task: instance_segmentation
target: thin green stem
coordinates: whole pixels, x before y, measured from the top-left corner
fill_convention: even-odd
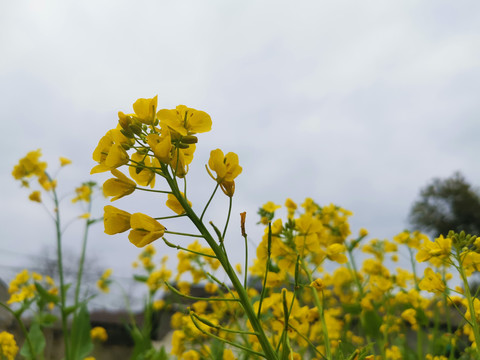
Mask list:
[[[77,275],[76,287],[75,292],[75,308],[77,308],[79,301],[79,297],[84,266],[86,251],[87,241],[89,228],[91,224],[90,220],[86,218],[85,223],[84,233],[82,241],[82,246],[81,255],[79,263],[79,269]],[[91,203],[91,197],[89,197],[87,212],[91,213],[92,204]]]
[[[200,234],[192,234],[179,232],[169,231],[165,230],[164,232],[168,234],[170,234],[184,236],[192,237],[203,238],[204,236]]]
[[[201,322],[208,326],[216,329],[219,330],[232,333],[248,335],[258,335],[254,332],[238,330],[234,330],[227,328],[214,324],[208,320],[201,317],[194,312],[192,310],[189,315],[193,316]]]
[[[271,228],[271,224],[269,221],[268,228],[268,232],[267,255],[266,268],[262,286],[261,297],[260,295],[258,310],[257,314],[257,318],[260,319],[262,305],[266,292],[266,285],[268,274],[270,267],[271,252],[272,232]]]
[[[55,209],[56,240],[57,244],[57,261],[60,284],[61,315],[62,321],[63,339],[64,337],[65,356],[66,360],[70,360],[69,335],[68,326],[67,322],[66,299],[66,288],[63,269],[62,252],[62,239],[61,226],[59,204],[57,193],[55,188],[52,189]],[[49,178],[50,182],[52,180]]]
[[[192,311],[190,314],[192,321],[199,331],[200,331],[204,334],[211,337],[228,344],[232,346],[236,347],[253,354],[259,356],[269,359],[268,357],[261,353],[255,351],[249,348],[233,342],[227,340],[215,335],[208,332],[201,328],[194,316],[192,316]]]
[[[465,297],[467,298],[468,306],[470,314],[470,323],[472,327],[474,333],[475,343],[480,345],[480,331],[478,321],[477,321],[473,298],[471,294],[466,274],[464,270],[463,265],[461,259],[461,255],[457,255],[457,258],[459,265],[457,268],[460,274],[461,278],[463,282],[465,293]],[[478,357],[480,360],[480,347],[477,345],[475,348]]]
[[[182,293],[170,284],[169,282],[165,281],[165,285],[173,292],[178,295],[187,299],[193,300],[204,301],[223,301],[227,302],[232,301],[239,302],[239,299],[233,298],[209,298],[199,297],[188,295]]]
[[[142,191],[158,193],[170,194],[173,193],[169,191],[157,190],[151,189],[140,187],[135,187],[136,190],[140,190]]]
[[[225,225],[224,230],[222,234],[222,239],[225,239],[225,237],[228,226],[230,220],[232,205],[232,197],[229,197],[229,206],[227,218]]]
[[[314,301],[317,307],[321,321],[322,330],[324,339],[326,354],[327,359],[332,359],[332,355],[330,346],[330,342],[328,334],[328,330],[324,314],[324,307],[319,298],[318,293],[316,289],[312,287],[312,292],[314,299]],[[311,283],[313,282],[313,278],[303,258],[300,259],[302,268],[306,274],[309,281]]]
[[[184,217],[187,215],[183,214],[179,214],[181,215],[176,215],[161,217],[157,217],[153,219],[159,220],[162,220],[176,218]]]
[[[34,349],[34,348],[27,330],[20,316],[6,305],[1,302],[0,301],[0,306],[4,308],[7,311],[12,314],[17,321],[19,325],[27,343],[32,359],[37,359]]]
[[[244,277],[244,288],[247,289],[248,268],[248,245],[247,236],[245,233],[244,237],[245,241],[245,258]]]
[[[213,258],[218,258],[214,255],[208,254],[196,251],[177,245],[171,243],[163,237],[162,238],[162,239],[166,244],[168,246],[171,248],[176,248],[174,249],[186,251],[197,255]]]
[[[200,217],[200,221],[202,221],[203,217],[204,216],[206,211],[212,200],[219,186],[219,183],[217,183],[215,188],[207,203],[204,208],[202,212]]]

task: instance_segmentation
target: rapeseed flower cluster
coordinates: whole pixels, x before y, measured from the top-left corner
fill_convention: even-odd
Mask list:
[[[147,99],[138,99],[133,105],[133,113],[126,114],[122,112],[117,113],[119,118],[117,127],[108,131],[98,144],[93,154],[93,158],[97,163],[90,173],[96,173],[110,171],[114,177],[106,181],[103,186],[104,195],[115,201],[129,195],[138,190],[149,191],[167,194],[166,206],[179,216],[184,215],[192,205],[185,192],[179,191],[177,179],[185,179],[194,155],[198,139],[197,134],[210,131],[212,124],[211,118],[207,113],[181,105],[173,109],[162,109],[157,111],[157,96]],[[106,206],[104,220],[106,233],[111,235],[130,230],[128,238],[136,247],[143,247],[162,237],[166,227],[155,218],[142,213],[130,213],[111,206]],[[238,164],[238,156],[233,153],[224,154],[220,149],[212,150],[207,170],[226,195],[232,197],[235,190],[235,179],[243,170]],[[154,190],[158,178],[163,178],[172,189],[168,190]],[[127,166],[129,177],[118,169]],[[213,176],[211,171],[215,172],[217,176]]]
[[[10,360],[14,360],[17,354],[19,349],[17,345],[13,335],[5,331],[1,331],[3,332],[0,332],[0,359]]]

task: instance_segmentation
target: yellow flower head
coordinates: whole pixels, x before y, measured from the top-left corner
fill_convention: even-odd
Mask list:
[[[105,328],[97,326],[97,327],[92,328],[90,332],[90,336],[93,341],[97,340],[101,342],[105,342],[108,338],[108,335],[105,329]]]
[[[341,264],[346,263],[348,260],[344,253],[346,249],[345,245],[336,243],[334,243],[327,247],[327,256],[330,260],[335,261]]]
[[[426,268],[424,272],[424,278],[419,282],[419,288],[426,291],[440,294],[444,292],[446,288],[446,286],[442,279],[441,275],[436,273],[430,268]]]
[[[131,215],[130,222],[131,230],[128,237],[131,243],[138,247],[143,247],[149,244],[164,235],[165,227],[156,220],[144,214],[140,213],[135,213]]]
[[[219,148],[215,150],[211,151],[209,160],[207,170],[210,175],[221,187],[223,191],[227,196],[232,197],[234,193],[235,189],[235,185],[234,180],[242,171],[242,166],[240,168],[237,154],[230,152],[225,155]],[[216,173],[216,177],[213,176],[209,169],[209,168]]]
[[[77,196],[76,197],[72,199],[72,203],[76,203],[77,201],[81,201],[90,202],[91,194],[92,194],[92,190],[90,186],[86,184],[84,184],[79,187],[75,189],[76,194]]]
[[[111,172],[116,178],[108,179],[103,185],[103,192],[104,196],[108,197],[109,196],[114,196],[111,200],[112,202],[132,193],[136,187],[136,183],[130,179],[117,169],[112,169]]]
[[[134,110],[136,119],[142,123],[149,125],[154,125],[156,118],[156,112],[158,96],[154,96],[156,97],[149,99],[141,98],[137,100],[133,105]]]
[[[40,191],[34,191],[29,195],[29,199],[32,201],[41,203],[42,202],[41,198],[41,194]]]
[[[210,116],[205,112],[186,107],[185,105],[180,105],[171,110],[164,109],[160,110],[157,114],[162,129],[168,126],[171,129],[183,136],[207,132],[211,130],[212,122]]]
[[[320,291],[324,289],[325,287],[325,285],[322,279],[319,278],[315,280],[310,284],[310,286],[315,288],[316,290]]]
[[[110,279],[112,273],[112,269],[107,269],[105,271],[97,282],[97,286],[102,292],[107,293],[109,292],[109,287],[112,281]]]
[[[64,157],[60,157],[59,159],[60,163],[60,167],[61,165],[62,167],[68,165],[72,163],[73,162],[69,159]]]
[[[421,245],[419,250],[416,256],[416,260],[419,262],[423,262],[431,259],[431,258],[435,258],[444,259],[450,256],[451,253],[452,239],[448,238],[444,238],[442,234],[440,237],[436,238],[434,242],[431,241],[426,238]]]
[[[5,331],[1,331],[3,332],[0,332],[0,358],[4,358],[7,360],[14,360],[17,354],[19,349],[17,345],[13,335]]]
[[[128,163],[129,159],[128,154],[122,145],[126,145],[127,147],[131,144],[130,139],[126,138],[120,131],[119,129],[112,129],[107,132],[106,135],[101,138],[94,152],[92,157],[94,161],[99,163],[91,170],[91,174],[104,172]]]
[[[153,152],[155,157],[162,163],[168,164],[172,156],[171,152],[173,147],[171,142],[171,138],[170,131],[166,128],[162,130],[161,135],[155,134],[151,134],[146,137],[147,142]]]
[[[266,211],[272,213],[276,211],[276,210],[281,208],[281,205],[278,205],[271,201],[270,201],[266,203],[261,207]]]
[[[136,166],[129,166],[129,172],[130,176],[134,179],[137,184],[141,186],[146,186],[150,185],[151,188],[153,188],[155,184],[155,172],[150,168],[160,168],[160,164],[157,158],[143,155],[137,152],[137,153],[132,154],[131,159],[133,164],[136,164]]]
[[[20,159],[18,164],[13,168],[12,174],[15,179],[19,180],[25,177],[30,177],[34,175],[39,176],[43,175],[47,166],[47,162],[40,162],[39,159],[42,156],[40,148],[39,150],[29,152],[24,158]]]
[[[111,235],[124,232],[130,228],[130,222],[131,214],[127,212],[114,207],[112,206],[108,205],[104,207],[104,221],[105,233]]]

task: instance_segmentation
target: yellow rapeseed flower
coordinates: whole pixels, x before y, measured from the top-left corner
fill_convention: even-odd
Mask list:
[[[76,203],[77,201],[81,201],[90,202],[92,191],[91,187],[85,184],[84,184],[79,187],[75,189],[76,194],[77,196],[76,197],[72,199],[72,203]]]
[[[264,210],[272,213],[276,211],[276,210],[281,208],[281,205],[278,205],[271,201],[269,201],[263,205],[262,208]]]
[[[14,360],[17,354],[19,349],[17,345],[13,335],[5,331],[1,331],[3,332],[0,332],[0,358],[3,359],[10,360]]]
[[[64,157],[60,157],[59,159],[60,163],[60,167],[61,165],[62,167],[68,165],[72,163],[73,162],[69,159]]]
[[[446,288],[446,286],[442,279],[441,275],[436,273],[430,268],[426,268],[424,272],[424,278],[420,282],[418,286],[422,290],[435,293],[440,294],[444,292]]]
[[[419,262],[423,262],[431,259],[436,257],[440,259],[444,259],[450,256],[451,253],[452,239],[448,238],[444,238],[442,234],[433,242],[427,239],[422,243],[418,252],[415,259]]]
[[[127,212],[114,207],[110,205],[104,206],[104,223],[105,233],[111,235],[123,232],[131,228],[130,223],[131,214]]]
[[[112,178],[105,181],[103,185],[103,193],[106,197],[113,196],[111,202],[119,199],[134,192],[136,187],[136,183],[130,179],[117,169],[112,169],[111,172],[116,178]]]
[[[30,177],[34,175],[39,176],[44,173],[47,166],[47,162],[40,162],[39,159],[42,154],[40,149],[33,151],[29,152],[24,158],[20,159],[18,164],[14,166],[12,174],[15,179],[19,180],[25,177]]]
[[[160,162],[165,164],[169,164],[172,156],[171,150],[172,150],[171,136],[168,128],[164,128],[166,129],[162,129],[161,135],[155,134],[151,134],[146,137],[147,142],[154,154],[155,158],[159,160]]]
[[[186,107],[185,105],[178,105],[176,108],[171,110],[165,109],[158,111],[157,116],[160,122],[162,129],[167,126],[178,133],[183,136],[211,131],[212,121],[209,115],[205,112]]]
[[[90,332],[90,336],[93,341],[97,340],[101,342],[105,342],[108,338],[108,336],[107,331],[102,327],[99,326],[92,328]]]
[[[143,247],[149,244],[164,235],[165,227],[156,220],[144,214],[140,213],[135,213],[131,215],[130,222],[131,230],[128,237],[131,243],[138,247]]]
[[[207,170],[210,175],[221,187],[223,191],[227,196],[232,197],[235,190],[235,186],[234,179],[242,172],[242,168],[239,164],[238,155],[232,152],[228,152],[225,156],[222,150],[218,149],[211,151],[209,160]],[[216,173],[216,177],[210,172],[209,168]]]
[[[40,191],[34,191],[29,195],[29,199],[32,201],[41,203],[42,202],[41,198],[41,194]]]
[[[197,351],[193,350],[191,350],[184,352],[181,356],[181,360],[200,360],[200,355]]]
[[[97,282],[97,286],[102,292],[107,293],[109,292],[109,285],[110,285],[112,281],[110,279],[111,276],[113,271],[110,268],[104,271],[104,272],[100,278]]]
[[[158,96],[151,98],[141,98],[135,101],[133,107],[135,114],[135,118],[142,123],[149,125],[154,125],[156,117],[156,113],[157,103]]]
[[[129,166],[129,173],[133,180],[134,179],[137,184],[141,186],[146,186],[150,185],[151,188],[153,188],[155,184],[155,172],[150,168],[160,168],[160,164],[157,158],[143,155],[137,152],[131,155],[132,163],[137,166]]]

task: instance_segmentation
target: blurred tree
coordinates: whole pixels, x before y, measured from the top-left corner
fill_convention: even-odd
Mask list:
[[[451,229],[457,232],[464,231],[468,234],[476,235],[480,235],[480,193],[467,182],[461,173],[457,172],[450,177],[445,179],[434,178],[425,188],[421,188],[420,197],[412,206],[409,216],[409,221],[412,226],[429,234],[436,237],[440,235],[447,235]]]

